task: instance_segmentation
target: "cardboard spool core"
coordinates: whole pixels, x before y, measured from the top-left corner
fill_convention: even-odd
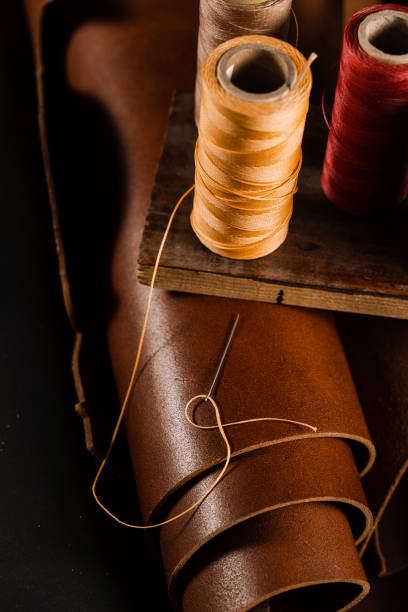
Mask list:
[[[247,101],[263,102],[276,101],[285,96],[296,81],[297,72],[294,63],[287,55],[272,47],[262,44],[245,44],[229,50],[220,58],[217,67],[217,78],[222,87],[228,92],[237,97]]]
[[[408,14],[400,11],[390,9],[373,13],[369,15],[361,22],[358,32],[358,36],[360,47],[370,56],[380,61],[395,64],[403,64],[408,63]]]

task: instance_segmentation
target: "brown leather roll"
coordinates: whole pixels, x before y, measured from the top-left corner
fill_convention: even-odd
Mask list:
[[[187,424],[182,413],[185,401],[206,389],[232,314],[238,309],[242,316],[242,325],[237,333],[217,391],[217,398],[222,408],[224,420],[267,415],[273,415],[310,421],[319,428],[319,436],[337,436],[352,440],[360,470],[364,471],[372,459],[372,448],[344,355],[331,316],[320,313],[197,296],[175,295],[157,291],[143,359],[126,421],[127,432],[141,508],[145,520],[158,520],[163,502],[169,501],[182,485],[223,460],[224,450],[217,433],[197,431]],[[127,58],[129,42],[123,43],[124,30],[122,26],[109,30],[102,24],[85,26],[76,32],[68,51],[68,74],[74,87],[83,94],[96,96],[113,113],[133,176],[133,167],[146,174],[145,163],[149,158],[141,152],[151,150],[153,135],[141,131],[142,122],[150,126],[157,114],[146,95],[156,87],[163,88],[163,82],[156,83],[144,66],[143,81],[134,86],[145,91],[142,99],[131,96],[132,103],[127,107],[123,101],[129,99],[129,89],[137,51]],[[135,182],[131,181],[123,221],[117,236],[112,261],[112,282],[117,301],[115,311],[109,322],[108,337],[111,357],[120,397],[125,392],[144,307],[146,291],[135,282],[134,264],[143,216],[140,203],[144,191],[147,203],[148,189],[141,186],[135,169]],[[263,424],[232,428],[228,433],[235,455],[283,438],[306,438],[310,435],[289,424]],[[345,537],[340,554],[343,559],[350,557],[350,566],[359,565],[353,538]],[[254,475],[255,490],[263,486],[264,472],[268,467],[267,453],[258,458],[258,470]],[[340,465],[341,476],[357,487],[355,470],[349,473],[349,456]],[[294,537],[286,558],[299,557],[298,542]],[[136,45],[136,24],[126,26],[133,50]],[[247,567],[254,579],[261,563],[260,559],[256,563],[248,560]],[[350,491],[345,484],[338,494],[358,500],[358,494]],[[242,496],[242,482],[238,481],[231,505]],[[209,593],[210,601],[226,596],[215,588]],[[278,444],[274,450],[277,456],[286,456],[285,444]],[[360,565],[358,571],[350,570],[350,581],[364,574]],[[235,507],[235,515],[241,517],[249,514],[246,508]],[[307,456],[301,448],[293,471]],[[275,589],[274,582],[264,586],[262,597]],[[242,597],[250,599],[245,581],[241,581]],[[293,490],[294,500],[304,499],[306,493]],[[107,79],[116,73],[115,88]],[[324,497],[329,495],[330,483],[325,483]],[[289,485],[284,471],[282,489]],[[277,503],[270,495],[269,506]],[[331,562],[339,565],[336,555]],[[225,520],[220,509],[220,523]]]
[[[206,612],[231,612],[249,610],[262,601],[269,599],[269,609],[274,612],[295,612],[308,609],[318,612],[328,612],[345,611],[357,603],[367,592],[369,587],[356,550],[352,553],[353,540],[348,521],[340,508],[330,504],[310,504],[289,506],[231,529],[202,549],[195,559],[185,583],[179,594],[183,610]],[[298,554],[293,555],[294,548]]]
[[[330,586],[307,589],[313,609],[324,609],[325,603],[345,607],[366,591],[364,572],[357,555],[350,520],[356,540],[365,528],[355,517],[369,519],[350,448],[362,474],[373,460],[373,449],[332,316],[322,313],[262,304],[156,292],[144,354],[126,426],[140,502],[145,520],[170,512],[211,479],[225,455],[216,431],[195,431],[183,420],[183,402],[207,387],[232,314],[238,309],[243,316],[216,393],[225,420],[266,415],[299,418],[319,427],[315,440],[291,424],[247,424],[228,431],[235,455],[227,477],[192,517],[180,549],[167,552],[166,563],[172,572],[188,554],[190,560],[178,577],[174,602],[183,602],[184,610],[246,609],[275,594],[273,605],[299,609],[299,598],[278,595],[285,590],[299,592],[298,585],[326,583]],[[124,398],[145,305],[146,289],[137,284],[135,264],[138,246],[164,131],[171,89],[193,86],[197,6],[186,0],[175,5],[162,0],[152,3],[147,0],[112,2],[54,0],[53,10],[61,12],[61,23],[52,23],[63,61],[46,81],[45,109],[40,105],[43,146],[67,308],[71,312],[75,301],[77,340],[92,343],[98,332],[94,324],[102,292],[95,279],[105,253],[106,267],[101,283],[108,279],[106,315],[108,345],[119,397]],[[95,409],[90,425],[97,423],[100,406],[86,389],[104,385],[103,376],[92,380],[76,352],[76,373],[83,411]],[[109,247],[105,252],[98,241],[98,223],[104,207],[121,209],[118,222],[107,226]],[[39,91],[43,93],[38,15],[41,1],[26,1],[31,7],[38,66]],[[64,121],[52,110],[53,94],[59,78]],[[61,234],[66,241],[73,292],[69,291]],[[98,137],[109,132],[116,146],[98,147]],[[89,169],[102,150],[106,165]],[[54,182],[62,215],[60,228],[56,206]],[[89,128],[96,115],[101,119],[98,131]],[[270,464],[281,465],[279,483]],[[163,530],[162,550],[170,550],[164,539],[171,533]],[[48,127],[52,165],[49,160],[46,129]],[[192,552],[194,533],[201,546]],[[271,485],[263,491],[266,473]],[[92,223],[83,227],[87,214]],[[66,233],[67,221],[74,229]]]
[[[320,438],[290,442],[281,447],[272,447],[247,454],[236,460],[228,473],[203,504],[193,513],[163,527],[160,533],[160,544],[172,598],[176,599],[176,587],[189,563],[194,563],[194,555],[204,546],[224,532],[255,517],[264,520],[262,515],[274,512],[286,506],[326,501],[334,502],[341,506],[349,521],[356,543],[364,539],[372,524],[372,517],[367,507],[365,498],[348,443],[339,439]],[[168,517],[180,512],[190,505],[208,489],[215,476],[211,473],[182,489],[166,515]]]

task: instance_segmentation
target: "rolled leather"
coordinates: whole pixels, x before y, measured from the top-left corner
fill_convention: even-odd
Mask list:
[[[287,423],[259,423],[228,429],[234,455],[230,471],[197,512],[157,534],[167,572],[173,605],[190,611],[251,609],[273,596],[279,609],[298,610],[305,597],[316,610],[330,602],[334,609],[348,609],[369,590],[355,544],[371,529],[372,519],[357,475],[367,473],[374,459],[374,449],[332,316],[325,313],[271,305],[155,291],[153,308],[141,366],[126,420],[126,431],[143,520],[159,520],[186,506],[216,475],[225,453],[216,431],[196,431],[184,421],[183,408],[187,398],[206,391],[233,312],[243,316],[215,394],[225,421],[269,415],[303,420],[319,428],[316,436]],[[137,251],[164,132],[171,91],[175,88],[193,88],[197,5],[187,1],[170,6],[166,1],[77,2],[56,0],[42,13],[46,1],[27,0],[36,53],[42,142],[65,299],[77,335],[74,368],[81,412],[85,418],[89,445],[102,457],[107,436],[96,433],[107,424],[100,397],[94,390],[105,383],[90,366],[90,346],[100,347],[101,325],[106,329],[107,345],[119,399],[125,395],[148,293],[136,280]],[[100,220],[106,210],[118,212],[114,224],[107,221],[101,239]],[[173,545],[177,528],[181,534]],[[203,412],[202,419],[214,419]]]
[[[163,527],[160,534],[160,545],[168,580],[170,595],[175,607],[179,605],[179,591],[191,564],[197,566],[196,557],[200,557],[202,549],[215,548],[217,542],[226,541],[231,537],[226,533],[232,529],[238,539],[247,531],[247,522],[274,525],[277,520],[279,525],[291,520],[294,515],[298,516],[309,512],[308,503],[315,507],[319,501],[338,506],[344,518],[339,519],[353,535],[357,544],[365,537],[372,524],[361,485],[357,476],[354,460],[348,444],[340,439],[322,438],[289,442],[283,447],[277,446],[246,454],[233,463],[232,468],[203,504],[193,514]],[[189,506],[206,491],[215,475],[211,473],[181,490],[166,516],[170,516]],[[290,547],[299,560],[304,554],[301,543],[293,541]],[[293,588],[294,580],[290,568],[286,568],[286,589]],[[278,561],[274,540],[264,543],[270,546],[270,554]],[[284,587],[275,582],[268,587],[271,594]],[[330,563],[325,572],[319,579],[330,580]],[[301,507],[282,513],[282,509],[300,505]],[[323,528],[318,528],[322,538],[326,537]],[[303,582],[309,582],[309,578],[304,575]],[[316,567],[310,559],[310,565]]]
[[[274,612],[289,612],[311,609],[320,612],[331,612],[348,609],[358,602],[367,591],[368,587],[356,549],[352,556],[353,541],[347,519],[339,508],[331,504],[318,503],[284,507],[270,515],[247,521],[242,529],[234,528],[201,550],[192,564],[183,595],[183,609],[207,612],[232,612],[253,609],[253,605],[269,599],[269,609]]]

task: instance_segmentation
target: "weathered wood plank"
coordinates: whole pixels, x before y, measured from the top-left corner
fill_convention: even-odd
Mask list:
[[[192,197],[183,204],[176,217],[163,254],[156,285],[165,289],[266,301],[317,308],[408,318],[408,207],[403,205],[389,215],[370,219],[354,217],[340,211],[326,200],[320,186],[320,174],[327,132],[318,107],[311,107],[304,140],[304,161],[299,181],[299,190],[295,197],[294,212],[286,242],[274,253],[264,258],[251,261],[230,260],[214,254],[201,245],[190,228],[189,219],[192,203]],[[194,150],[196,131],[193,119],[193,95],[182,92],[175,95],[166,140],[153,191],[139,256],[138,276],[141,283],[149,283],[158,247],[168,218],[178,198],[194,182]]]

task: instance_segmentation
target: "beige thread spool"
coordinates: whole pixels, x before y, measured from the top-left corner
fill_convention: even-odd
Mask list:
[[[201,99],[201,72],[204,61],[218,45],[232,38],[243,35],[260,34],[273,36],[286,40],[288,34],[292,0],[200,0],[200,25],[198,38],[197,59],[197,71],[195,91],[195,117],[198,124]]]
[[[374,58],[379,61],[391,64],[404,64],[408,63],[408,14],[394,9],[389,9],[370,14],[361,22],[358,32],[358,38],[360,46],[369,56]]]

